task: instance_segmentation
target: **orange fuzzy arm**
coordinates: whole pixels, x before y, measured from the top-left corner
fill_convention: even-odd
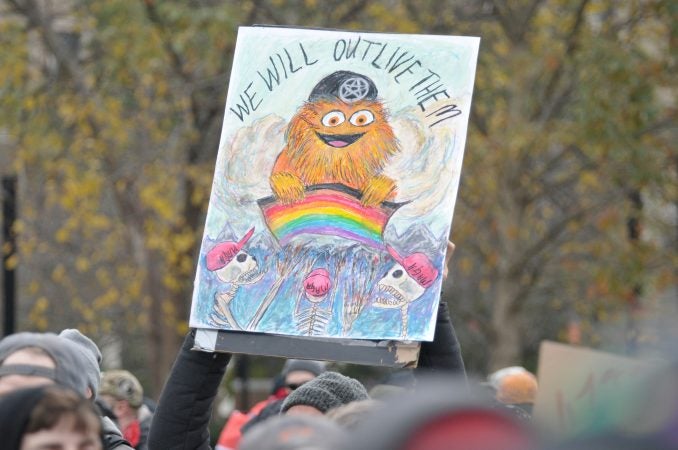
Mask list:
[[[303,182],[290,166],[288,157],[286,156],[286,147],[278,157],[269,180],[270,185],[275,195],[285,204],[291,204],[304,198],[304,191],[305,187]]]
[[[362,189],[362,204],[366,206],[376,206],[385,200],[394,197],[396,192],[396,186],[393,180],[384,175],[379,175],[369,179]]]

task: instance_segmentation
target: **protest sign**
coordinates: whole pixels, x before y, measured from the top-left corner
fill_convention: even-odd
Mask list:
[[[306,337],[415,341],[432,340],[446,248],[459,179],[469,114],[479,39],[468,37],[409,35],[266,27],[245,27],[239,29],[218,156],[194,288],[190,325],[195,328]]]
[[[660,365],[655,361],[648,361],[626,357],[586,348],[545,341],[541,344],[539,356],[538,379],[539,387],[534,409],[534,419],[559,436],[574,436],[608,428],[629,421],[629,414],[643,413],[635,410],[636,402],[633,397],[642,393],[647,377],[654,373]]]

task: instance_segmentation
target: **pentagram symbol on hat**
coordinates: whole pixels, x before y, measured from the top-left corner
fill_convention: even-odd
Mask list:
[[[339,97],[342,101],[349,102],[353,102],[361,100],[367,96],[370,87],[368,81],[363,78],[356,77],[352,77],[342,83],[339,89]]]

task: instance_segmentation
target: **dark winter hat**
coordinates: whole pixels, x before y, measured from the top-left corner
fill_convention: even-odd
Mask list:
[[[303,449],[324,450],[334,449],[342,439],[345,433],[340,427],[324,417],[306,416],[278,416],[255,426],[244,436],[238,448],[240,450],[299,450]]]
[[[282,375],[285,376],[291,372],[296,371],[304,371],[312,373],[317,376],[325,372],[326,370],[324,362],[311,360],[292,359],[288,359],[285,363],[282,370]]]
[[[13,450],[19,450],[24,433],[29,421],[32,411],[43,397],[46,387],[42,386],[35,388],[21,389],[9,393],[0,398],[0,436],[2,436],[3,445],[2,449]]]
[[[322,99],[328,99],[333,100],[337,98],[346,103],[353,103],[362,100],[375,100],[378,93],[376,86],[371,79],[363,75],[348,71],[337,71],[324,78],[316,84],[309,97],[308,101],[313,102]]]
[[[344,376],[336,372],[326,372],[304,384],[290,394],[285,400],[283,404],[282,411],[284,413],[292,407],[296,405],[305,405],[313,407],[324,413],[330,409],[339,406],[358,400],[365,400],[369,398],[368,394],[364,386],[358,381],[352,378]]]
[[[97,345],[89,338],[76,329],[65,329],[58,335],[67,342],[67,345],[71,346],[78,356],[80,369],[87,378],[87,385],[92,391],[93,398],[97,394],[101,377],[100,368],[102,357],[101,353]]]
[[[41,333],[23,332],[8,336],[0,341],[0,376],[14,374],[43,376],[54,380],[56,384],[70,388],[82,395],[84,395],[88,386],[88,378],[82,363],[82,358],[77,348],[74,344],[52,333]],[[54,360],[56,366],[53,370],[41,366],[25,365],[2,365],[6,358],[17,351],[29,347],[34,347],[42,349]]]

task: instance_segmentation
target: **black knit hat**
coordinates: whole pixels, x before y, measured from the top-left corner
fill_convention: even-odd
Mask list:
[[[376,86],[371,79],[363,75],[348,71],[337,71],[324,78],[316,84],[309,97],[308,101],[311,102],[322,99],[328,99],[335,100],[337,98],[346,103],[353,103],[362,100],[375,100],[378,93]]]
[[[368,394],[364,386],[358,381],[352,378],[344,376],[336,372],[325,372],[314,379],[307,382],[291,393],[285,400],[283,404],[282,411],[284,413],[292,407],[296,405],[305,405],[313,407],[324,413],[330,409],[339,406],[358,400],[364,400],[369,398]]]

